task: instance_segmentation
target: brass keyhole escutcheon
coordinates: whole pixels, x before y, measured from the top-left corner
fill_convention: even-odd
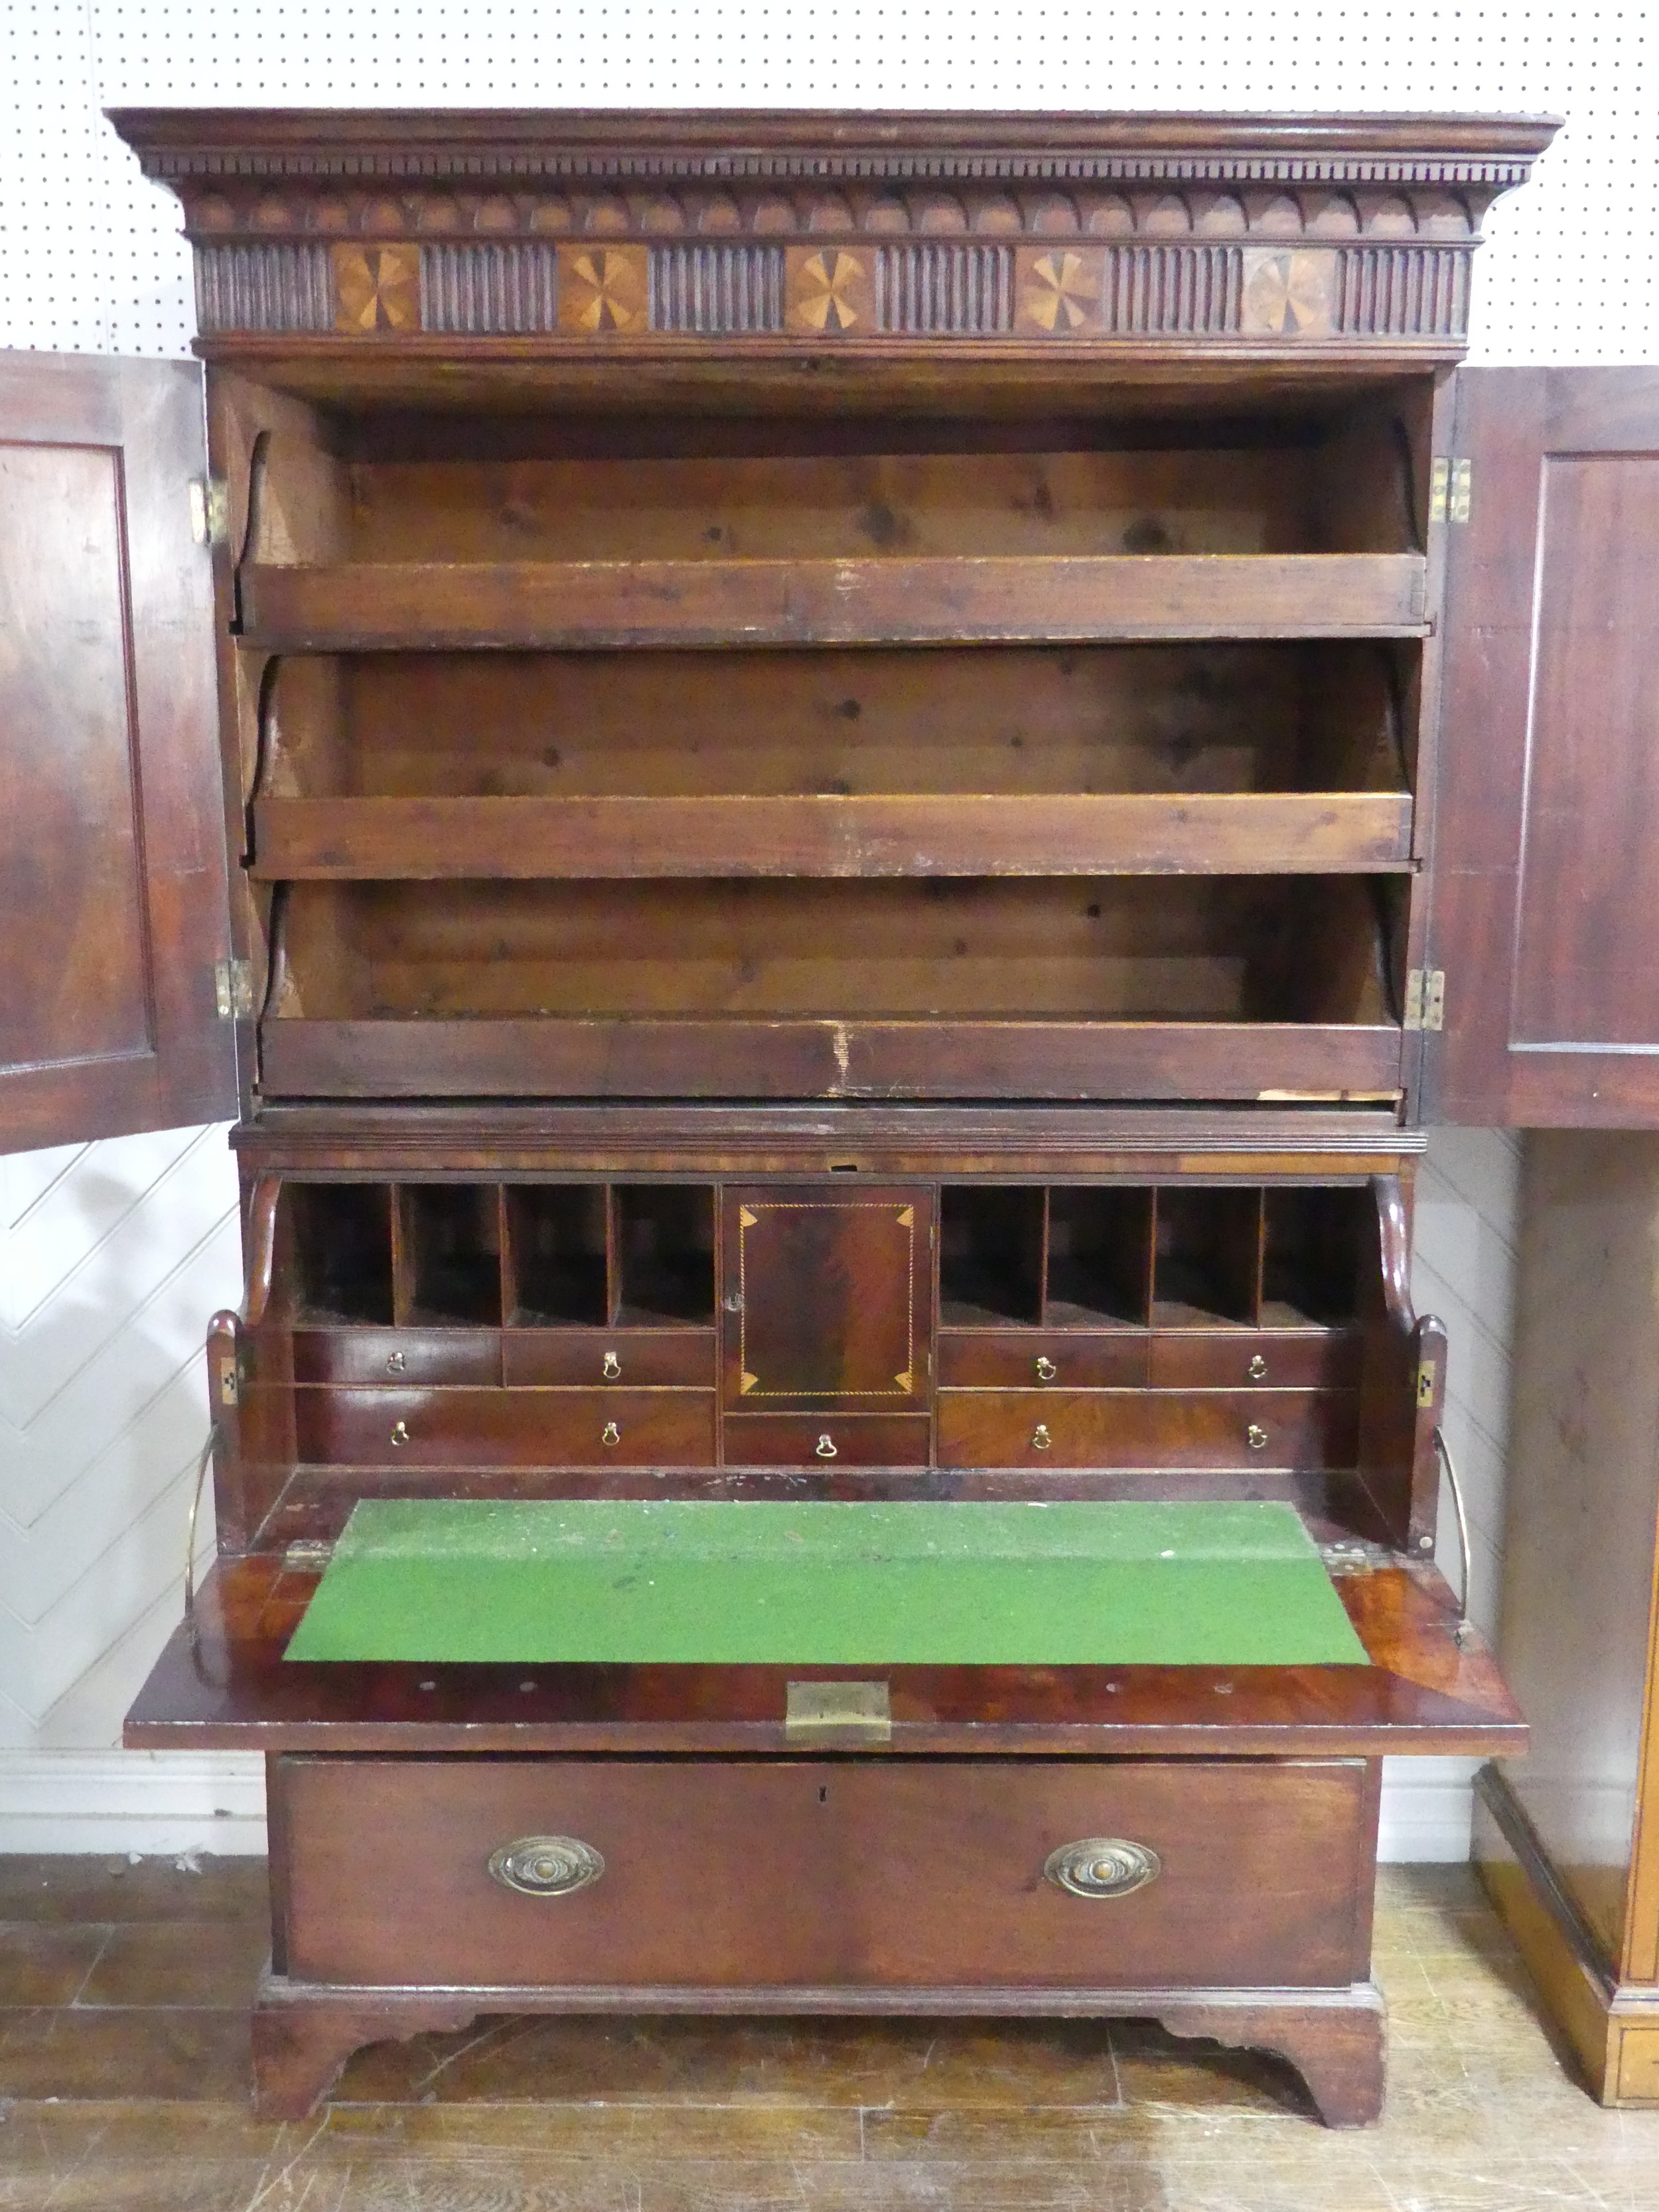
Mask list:
[[[613,1350],[607,1350],[603,1352],[601,1371],[603,1379],[612,1380],[620,1378],[622,1371],[618,1354]]]
[[[1035,1361],[1035,1370],[1037,1379],[1044,1382],[1053,1382],[1057,1377],[1058,1369],[1055,1364],[1045,1355],[1039,1355]]]
[[[1249,1449],[1255,1451],[1260,1451],[1266,1449],[1269,1441],[1267,1430],[1253,1422],[1247,1428],[1247,1440]]]
[[[833,1459],[838,1455],[836,1448],[830,1435],[825,1433],[819,1436],[815,1447],[816,1455],[825,1460]]]
[[[1031,1439],[1032,1448],[1038,1450],[1048,1450],[1051,1446],[1052,1439],[1047,1425],[1039,1423],[1035,1429]]]
[[[410,1442],[410,1436],[405,1422],[399,1419],[393,1424],[391,1434],[390,1442],[393,1447],[402,1447]]]
[[[1268,1370],[1267,1363],[1264,1356],[1258,1352],[1250,1358],[1247,1372],[1251,1380],[1259,1382],[1266,1379]]]
[[[386,1362],[386,1372],[393,1374],[400,1374],[406,1371],[407,1364],[405,1353],[399,1350],[390,1352]]]
[[[620,1442],[620,1426],[614,1421],[609,1421],[605,1424],[601,1434],[601,1443],[608,1448],[617,1446]]]

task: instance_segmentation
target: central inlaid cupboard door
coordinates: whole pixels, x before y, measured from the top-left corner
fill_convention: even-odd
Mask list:
[[[726,1190],[724,1201],[721,1315],[723,1381],[727,1407],[756,1412],[790,1407],[825,1411],[926,1412],[929,1401],[928,1359],[932,1330],[933,1202],[930,1191],[907,1188],[843,1189],[811,1185]]]

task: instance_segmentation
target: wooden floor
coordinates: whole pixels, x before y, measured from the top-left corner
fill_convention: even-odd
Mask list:
[[[256,2124],[245,2111],[246,2005],[264,1947],[261,1863],[0,1859],[0,2212],[837,2212],[843,2207],[1024,2212],[1659,2212],[1659,2113],[1602,2113],[1571,2083],[1538,2023],[1522,1970],[1465,1869],[1386,1872],[1376,1955],[1393,2016],[1389,2109],[1378,2130],[1340,2136],[1315,2125],[1295,2079],[1270,2062],[1176,2044],[1152,2028],[1054,2025],[486,2021],[471,2032],[361,2053],[328,2112],[306,2124]]]

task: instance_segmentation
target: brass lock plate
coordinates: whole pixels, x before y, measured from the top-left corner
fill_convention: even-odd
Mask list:
[[[885,1741],[891,1740],[890,1690],[885,1681],[853,1680],[819,1681],[790,1681],[787,1686],[785,1733],[787,1741],[808,1741],[832,1736],[855,1736],[862,1741]]]

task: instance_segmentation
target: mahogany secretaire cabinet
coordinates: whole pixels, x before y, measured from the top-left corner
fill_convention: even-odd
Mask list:
[[[1382,2093],[1382,2005],[1369,1980],[1379,1760],[1389,1751],[1516,1752],[1524,1731],[1433,1564],[1444,1338],[1407,1290],[1426,1045],[1540,954],[1535,900],[1514,927],[1509,723],[1478,737],[1540,649],[1511,544],[1464,563],[1489,483],[1536,494],[1541,416],[1455,374],[1485,210],[1524,176],[1552,126],[1524,119],[666,114],[122,113],[194,242],[207,409],[198,370],[12,356],[0,367],[0,1110],[15,1145],[235,1111],[247,1298],[210,1334],[218,1559],[128,1726],[128,1741],[269,1756],[274,1951],[255,2032],[258,2087],[276,2112],[303,2111],[355,2044],[535,2008],[1125,2014],[1279,2051],[1329,2120],[1372,2116]],[[781,1669],[285,1664],[283,1647],[354,1504],[377,1497],[1281,1499],[1324,1547],[1370,1663],[1341,1667],[888,1669],[885,1728],[790,1733]],[[608,1869],[578,1895],[490,1873],[515,1839],[557,1832],[600,1848]],[[1162,1867],[1125,1895],[1079,1893],[1043,1869],[1078,1838],[1118,1837]],[[1579,461],[1556,478],[1551,528],[1599,543],[1620,500]],[[1569,705],[1534,715],[1565,805],[1588,783]],[[1426,1077],[1484,1109],[1503,1035]],[[1547,1024],[1594,963],[1593,924],[1525,1019]],[[1541,866],[1576,865],[1572,837],[1534,811]],[[1582,673],[1595,662],[1565,581],[1559,611]]]

